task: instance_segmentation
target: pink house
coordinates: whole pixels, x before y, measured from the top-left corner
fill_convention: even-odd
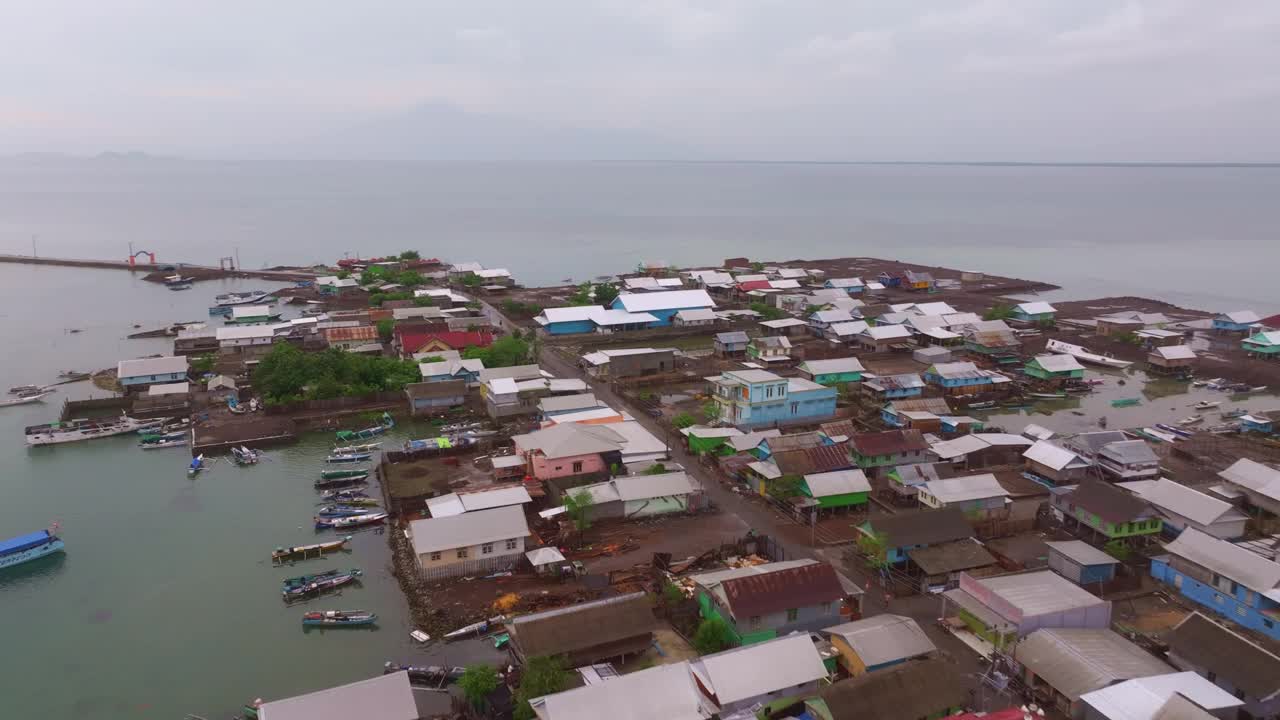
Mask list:
[[[611,464],[620,461],[620,452],[624,442],[623,437],[604,425],[583,425],[570,423],[553,426],[530,433],[512,437],[517,455],[526,459],[531,477],[541,480],[549,480],[566,476],[607,472]]]

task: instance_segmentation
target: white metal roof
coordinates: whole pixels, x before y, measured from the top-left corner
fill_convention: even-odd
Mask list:
[[[416,720],[419,716],[407,672],[402,671],[263,704],[257,711],[261,720],[349,720],[356,717],[365,720]]]
[[[543,413],[597,408],[604,405],[593,393],[588,392],[579,394],[558,396],[551,396],[540,399],[538,406]]]
[[[676,313],[676,318],[684,322],[714,321],[719,317],[712,309],[693,309],[691,310],[682,310]]]
[[[712,717],[715,711],[696,688],[689,663],[682,661],[668,665],[662,665],[626,674],[611,680],[533,699],[529,702],[539,717],[548,720],[647,720],[651,718],[663,718],[667,720],[706,720]]]
[[[1042,571],[974,579],[979,583],[1009,603],[1026,617],[1031,617],[1074,609],[1104,604],[1106,602],[1048,569]]]
[[[843,337],[856,335],[864,331],[868,328],[868,323],[864,321],[858,320],[856,321],[836,323],[830,326],[826,332],[839,337]]]
[[[504,455],[491,458],[491,463],[494,468],[509,468],[522,466],[526,463],[522,457],[515,455]]]
[[[412,521],[410,528],[414,550],[417,555],[449,549],[472,546],[501,540],[524,537],[529,534],[522,507],[518,505],[507,506],[443,517]]]
[[[1031,302],[1021,303],[1014,307],[1022,312],[1029,315],[1048,313],[1053,313],[1057,311],[1049,302],[1036,301],[1038,302]]]
[[[1119,681],[1171,672],[1173,668],[1150,653],[1109,629],[1079,628],[1042,628],[1030,634],[1014,647],[1014,658],[1057,691],[1073,701],[1085,693],[1108,686]]]
[[[758,324],[773,329],[781,329],[790,327],[803,326],[807,325],[806,321],[796,318],[782,318],[782,319],[763,321]]]
[[[1158,509],[1182,516],[1198,524],[1207,526],[1225,519],[1234,520],[1244,519],[1245,516],[1228,503],[1166,478],[1160,478],[1155,483],[1140,490],[1138,495]]]
[[[708,308],[715,307],[715,303],[704,289],[698,289],[692,290],[676,290],[658,293],[621,293],[615,302],[619,303],[624,310],[634,313],[661,310],[696,308],[704,307]]]
[[[865,369],[857,357],[848,357],[818,360],[809,360],[799,364],[799,369],[815,375],[823,374],[863,372]]]
[[[525,452],[540,450],[549,459],[568,457],[620,450],[623,443],[623,437],[613,430],[601,425],[560,424],[526,434],[513,436],[512,440],[518,449]]]
[[[1049,372],[1065,372],[1085,369],[1074,356],[1062,354],[1046,354],[1035,356],[1034,360],[1040,367]]]
[[[624,501],[642,500],[661,497],[685,495],[696,492],[700,489],[698,484],[683,471],[678,471],[654,475],[635,475],[618,477],[611,481],[615,485],[619,498]]]
[[[1055,432],[1037,424],[1029,424],[1023,428],[1022,434],[1030,438],[1037,440],[1048,440],[1054,436]]]
[[[854,277],[852,278],[835,278],[829,279],[824,283],[834,288],[864,287],[863,281],[859,278]]]
[[[1174,345],[1154,348],[1153,352],[1166,360],[1187,359],[1194,359],[1198,356],[1191,348],[1185,345]]]
[[[525,488],[520,485],[508,486],[473,492],[461,493],[458,496],[466,512],[472,512],[511,505],[520,505],[532,502],[532,499]]]
[[[770,429],[743,434],[739,436],[730,437],[728,441],[731,446],[738,452],[749,450],[756,447],[767,438],[781,436],[781,430],[777,429]]]
[[[625,310],[613,309],[605,309],[593,307],[594,312],[590,319],[598,325],[605,326],[636,324],[656,322],[658,318],[648,313],[640,312],[629,312]]]
[[[151,385],[148,389],[148,396],[156,396],[186,394],[189,392],[189,383],[185,381],[183,382],[160,384]]]
[[[232,307],[232,311],[231,318],[236,319],[250,317],[254,317],[267,316],[271,314],[271,308],[267,305],[241,305]]]
[[[463,514],[466,510],[461,501],[457,493],[450,493],[431,498],[426,501],[426,505],[432,518],[446,517]]]
[[[274,327],[266,325],[258,325],[256,326],[246,326],[224,327],[217,328],[216,333],[216,337],[218,341],[233,340],[237,340],[272,337],[274,336]]]
[[[761,476],[767,479],[776,479],[781,477],[781,472],[777,465],[770,461],[756,461],[748,464],[747,467],[758,473]]]
[[[928,302],[926,303],[917,303],[910,306],[909,310],[924,315],[947,315],[956,313],[958,311],[945,302]]]
[[[871,486],[863,471],[858,469],[844,470],[804,475],[804,480],[814,498],[818,498],[844,494],[863,492],[870,492]]]
[[[807,277],[809,273],[806,269],[800,268],[792,268],[782,267],[777,269],[776,273],[779,277],[784,278],[797,279]]]
[[[1250,324],[1259,322],[1261,319],[1256,312],[1249,310],[1242,310],[1223,313],[1219,316],[1227,320],[1232,323],[1239,324]]]
[[[968,434],[954,439],[935,443],[929,449],[939,457],[946,460],[954,459],[968,454],[986,449],[989,445],[981,440],[976,435]]]
[[[627,417],[625,413],[616,410],[610,407],[602,407],[573,411],[553,416],[547,419],[554,424],[582,423],[592,420],[614,419],[616,420]]]
[[[726,438],[743,435],[741,431],[732,427],[717,427],[717,428],[695,425],[681,430],[681,433],[687,436],[692,436],[700,438]]]
[[[855,320],[848,310],[838,309],[822,310],[812,313],[809,317],[813,321],[824,323],[851,322]]]
[[[545,547],[532,550],[525,553],[526,557],[532,565],[536,567],[556,563],[565,562],[566,559],[560,551],[554,547]]]
[[[936,651],[936,647],[915,621],[908,617],[886,613],[823,629],[827,634],[841,637],[857,655],[865,666],[870,667],[927,654]]]
[[[954,478],[929,481],[923,484],[927,493],[945,504],[997,497],[1007,497],[1009,493],[998,481],[994,474],[988,473]]]
[[[1153,720],[1165,705],[1176,695],[1180,695],[1212,714],[1221,714],[1214,711],[1242,706],[1244,702],[1194,672],[1188,671],[1133,679],[1084,694],[1080,698],[1108,720]]]
[[[1273,499],[1280,500],[1280,470],[1268,466],[1247,458],[1243,458],[1238,460],[1226,469],[1217,474],[1230,483],[1247,489]]]
[[[1086,467],[1090,465],[1087,461],[1070,451],[1046,440],[1038,440],[1023,453],[1023,457],[1058,471],[1071,467]]]
[[[879,325],[866,328],[862,333],[875,340],[881,340],[901,338],[906,338],[910,337],[911,333],[910,329],[903,325]]]
[[[188,358],[184,356],[166,356],[168,357],[147,358],[118,361],[117,376],[123,378],[180,373],[186,373],[188,368]]]
[[[794,394],[800,392],[805,392],[825,389],[825,387],[817,383],[801,378],[787,378],[788,387],[787,390],[788,394]]]
[[[795,633],[763,642],[755,643],[704,656],[691,662],[692,671],[713,693],[722,706],[826,678],[828,673],[809,633]]]
[[[940,327],[930,327],[919,331],[922,335],[941,340],[948,340],[963,337],[959,334]]]
[[[1083,566],[1106,565],[1117,565],[1119,561],[1106,553],[1081,540],[1072,540],[1070,541],[1047,542],[1046,545],[1052,550]]]
[[[487,381],[492,393],[502,395],[519,393],[519,388],[515,379],[507,377],[495,378]]]
[[[1280,563],[1264,558],[1244,548],[1209,535],[1193,527],[1187,527],[1177,538],[1165,546],[1165,550],[1231,579],[1257,592],[1263,593],[1274,590],[1280,585]]]

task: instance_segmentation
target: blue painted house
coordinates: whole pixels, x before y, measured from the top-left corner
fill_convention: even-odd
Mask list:
[[[945,508],[936,510],[892,515],[874,515],[858,528],[863,538],[858,545],[865,551],[883,552],[883,561],[890,565],[906,563],[909,550],[943,544],[972,537],[974,531],[959,508]],[[877,562],[881,558],[872,558]]]
[[[1275,430],[1275,423],[1269,416],[1262,414],[1250,414],[1242,416],[1238,419],[1240,430],[1247,432],[1253,432],[1267,434],[1272,434]]]
[[[891,273],[887,272],[881,272],[877,278],[880,284],[887,288],[897,288],[902,285],[903,277],[902,273]]]
[[[1040,301],[1036,302],[1027,302],[1016,305],[1012,311],[1011,318],[1023,322],[1051,322],[1055,319],[1056,309],[1050,303]]]
[[[719,410],[718,420],[723,423],[740,427],[754,427],[808,421],[816,422],[828,418],[835,414],[837,390],[798,378],[784,378],[766,370],[726,370],[714,382],[714,399]]]
[[[1214,331],[1233,332],[1248,332],[1253,325],[1258,323],[1262,320],[1255,312],[1246,310],[1222,313],[1213,319],[1213,327]]]
[[[140,390],[156,384],[166,384],[186,381],[188,373],[188,358],[184,356],[165,357],[125,360],[118,362],[117,377],[120,385],[126,390]]]
[[[923,393],[925,383],[919,374],[909,373],[896,375],[882,376],[868,379],[864,378],[862,385],[863,392],[870,394],[873,398],[883,401],[920,397]]]
[[[1165,546],[1166,554],[1152,559],[1150,574],[1187,600],[1242,626],[1259,632],[1273,640],[1280,640],[1280,564],[1238,545],[1214,537],[1189,526],[1174,540]]]
[[[613,302],[610,308],[634,314],[647,313],[656,319],[650,323],[650,327],[662,327],[671,325],[673,316],[683,310],[713,309],[716,305],[707,292],[701,289],[643,293],[622,293]]]
[[[476,359],[471,360],[459,359],[457,360],[445,360],[419,364],[420,373],[424,382],[439,382],[451,380],[463,380],[469,388],[479,386],[479,375],[485,368],[482,360]]]
[[[863,281],[859,278],[834,278],[828,279],[824,282],[824,288],[842,290],[850,294],[857,294],[862,292],[865,288]]]
[[[608,309],[595,305],[543,309],[545,310],[533,319],[550,335],[560,335],[599,332],[612,333],[633,330],[640,330],[655,326],[658,322],[658,318],[648,313],[630,313],[624,310]]]
[[[972,362],[936,363],[927,369],[923,375],[925,382],[940,387],[946,394],[962,394],[980,392],[994,384],[997,378],[1004,378],[997,373],[980,369]]]

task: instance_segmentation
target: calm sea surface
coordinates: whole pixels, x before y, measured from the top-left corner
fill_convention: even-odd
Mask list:
[[[375,254],[415,247],[427,254],[509,268],[528,285],[627,271],[643,260],[685,264],[718,262],[729,255],[779,259],[867,255],[974,269],[1052,282],[1068,289],[1055,297],[1146,295],[1200,308],[1278,310],[1273,280],[1280,253],[1280,168],[895,166],[706,164],[476,165],[221,164],[172,161],[46,161],[0,160],[0,252],[29,253],[33,234],[41,255],[124,259],[128,246],[155,251],[161,260],[212,263],[238,252],[246,267],[333,260],[345,252]]]
[[[403,596],[390,573],[386,536],[356,532],[350,552],[281,569],[269,563],[272,548],[318,541],[310,523],[318,497],[311,486],[333,441],[330,433],[312,433],[299,444],[269,451],[268,460],[248,469],[221,462],[193,481],[184,474],[190,455],[184,448],[141,452],[133,435],[27,450],[22,437],[23,426],[55,420],[63,400],[104,394],[85,383],[66,385],[42,403],[0,409],[0,536],[11,537],[60,521],[68,553],[0,573],[0,718],[39,717],[53,720],[181,718],[188,712],[219,719],[253,697],[273,699],[377,675],[384,660],[464,664],[478,648],[451,646],[447,656],[412,646]],[[172,292],[121,272],[0,265],[0,393],[15,384],[51,382],[60,370],[90,370],[113,366],[118,359],[171,350],[171,340],[123,340],[135,323],[151,328],[169,321],[202,319],[213,294],[249,285],[204,282],[188,292]],[[281,578],[336,567],[362,568],[365,581],[337,597],[286,608],[278,591]],[[299,616],[311,608],[368,609],[380,614],[379,628],[303,632]],[[426,434],[423,428],[404,427],[388,443]]]

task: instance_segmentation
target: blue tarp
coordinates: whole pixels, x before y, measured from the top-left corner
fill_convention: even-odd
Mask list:
[[[40,545],[47,541],[50,537],[46,529],[0,542],[0,555],[19,552],[28,548]]]

